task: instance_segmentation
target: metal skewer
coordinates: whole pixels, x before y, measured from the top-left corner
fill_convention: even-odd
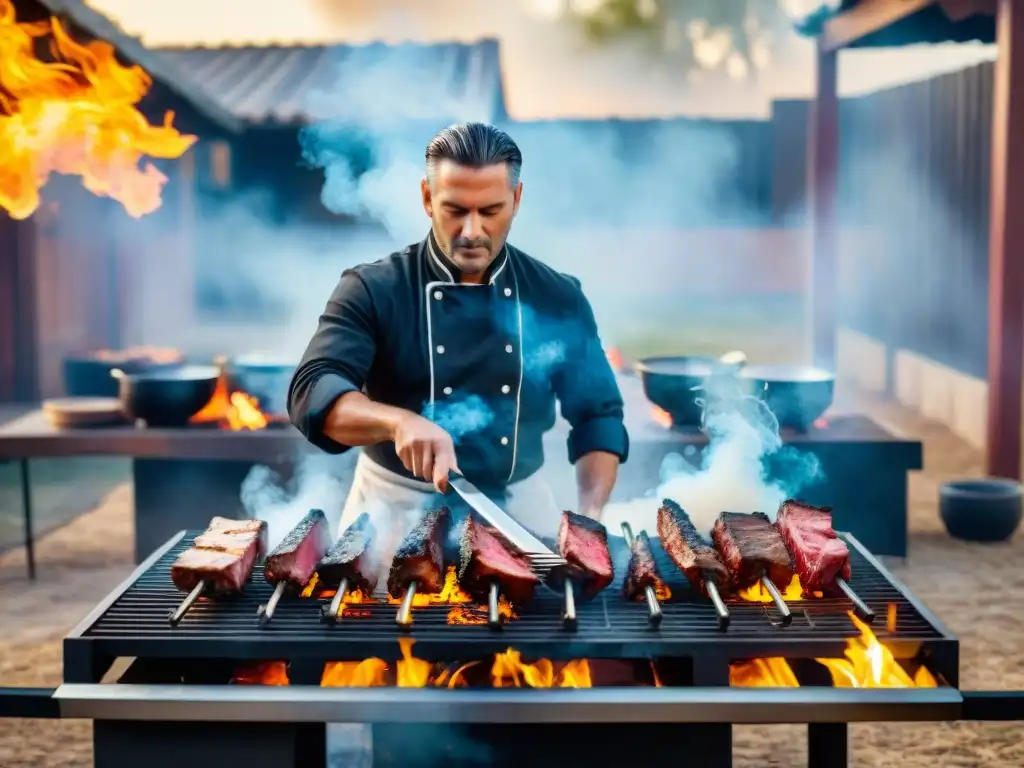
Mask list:
[[[704,579],[702,582],[707,593],[714,606],[717,616],[719,629],[724,631],[728,628],[730,621],[730,614],[727,607],[722,599],[716,584],[712,579]]]
[[[414,581],[408,585],[397,615],[396,620],[400,628],[407,631],[411,629],[413,621],[412,616],[412,607],[418,584]]]
[[[566,630],[572,631],[576,630],[577,622],[576,607],[575,603],[573,583],[567,576],[564,582],[564,594],[563,623]]]
[[[653,628],[661,624],[663,613],[653,587],[648,585],[645,589],[645,596],[649,610],[649,622]],[[627,521],[623,521],[621,526],[628,546],[632,549],[634,540],[634,536],[630,525]]]
[[[488,597],[488,624],[491,629],[501,630],[502,626],[501,617],[499,611],[499,584],[495,581],[490,582]]]
[[[274,592],[268,602],[265,606],[261,605],[258,609],[257,613],[259,621],[259,625],[262,629],[272,620],[278,604],[284,593],[286,586],[286,581],[279,581],[276,586]]]
[[[775,585],[768,576],[767,572],[763,571],[761,575],[761,584],[766,590],[772,598],[780,615],[782,625],[787,626],[791,624],[792,620],[792,615],[782,596],[779,592]]]
[[[170,614],[168,619],[171,626],[177,626],[191,608],[207,588],[207,582],[202,579],[182,602],[177,609]]]
[[[343,601],[348,589],[348,579],[342,578],[327,610],[321,609],[321,621],[326,621],[332,624],[341,619],[343,608]]]
[[[867,623],[872,623],[875,617],[875,614],[852,589],[845,579],[840,577],[836,579],[836,584],[843,593],[853,604],[855,613]]]

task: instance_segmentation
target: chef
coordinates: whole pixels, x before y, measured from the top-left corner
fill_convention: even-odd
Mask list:
[[[556,400],[570,427],[566,457],[576,468],[580,513],[599,519],[628,450],[621,395],[601,345],[592,310],[577,281],[508,244],[507,238],[521,201],[521,150],[505,132],[484,123],[463,123],[441,130],[426,147],[426,175],[421,184],[422,206],[432,225],[425,240],[384,258],[343,272],[289,387],[290,419],[313,444],[332,454],[363,446],[341,522],[342,527],[370,508],[421,509],[447,489],[448,472],[461,473],[537,537],[555,537],[561,514],[551,490],[539,475],[544,459],[542,436],[555,424]]]

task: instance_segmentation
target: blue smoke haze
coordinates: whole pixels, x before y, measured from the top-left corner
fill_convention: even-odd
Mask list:
[[[494,413],[490,406],[479,395],[470,395],[462,399],[448,400],[442,403],[426,404],[422,415],[439,425],[449,433],[457,446],[465,436],[487,429],[494,420]]]

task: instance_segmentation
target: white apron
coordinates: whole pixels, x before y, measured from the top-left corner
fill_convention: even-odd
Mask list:
[[[343,531],[363,512],[370,514],[381,540],[383,558],[380,584],[384,584],[392,553],[404,535],[419,519],[426,506],[439,498],[432,484],[404,477],[382,467],[364,454],[360,454],[357,461],[351,489],[341,515],[338,530]],[[560,511],[550,486],[536,474],[507,486],[507,498],[503,505],[504,511],[537,537],[555,539],[560,521]]]

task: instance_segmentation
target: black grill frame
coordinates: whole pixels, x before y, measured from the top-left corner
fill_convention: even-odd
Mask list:
[[[621,538],[610,541],[618,579],[592,602],[577,604],[578,626],[575,632],[565,630],[561,621],[562,598],[546,590],[520,611],[520,618],[496,632],[485,625],[447,625],[448,605],[414,609],[414,655],[430,661],[457,661],[482,658],[513,646],[527,658],[571,659],[575,658],[686,659],[692,663],[694,685],[727,685],[730,661],[775,656],[791,659],[843,656],[847,638],[859,634],[846,614],[853,607],[845,598],[792,602],[793,624],[784,628],[773,622],[774,605],[729,602],[732,621],[727,631],[719,631],[712,603],[691,594],[684,578],[652,538],[660,572],[673,592],[673,600],[662,604],[664,619],[656,630],[648,625],[646,604],[623,602],[618,591],[627,550]],[[399,638],[406,635],[396,625],[397,604],[366,604],[370,617],[344,619],[333,627],[319,622],[319,606],[328,600],[283,598],[271,624],[259,629],[256,611],[272,594],[258,564],[244,595],[224,601],[198,603],[176,628],[166,618],[185,596],[170,583],[169,565],[200,531],[182,531],[154,553],[67,636],[64,642],[64,680],[68,683],[98,683],[116,658],[131,657],[144,660],[283,660],[314,682],[324,663],[377,656],[389,661],[400,658]],[[850,547],[853,570],[850,585],[878,616],[872,629],[900,660],[920,658],[949,685],[958,686],[959,642],[928,609],[852,536],[841,534]],[[890,602],[897,606],[897,633],[887,632],[886,615]]]

